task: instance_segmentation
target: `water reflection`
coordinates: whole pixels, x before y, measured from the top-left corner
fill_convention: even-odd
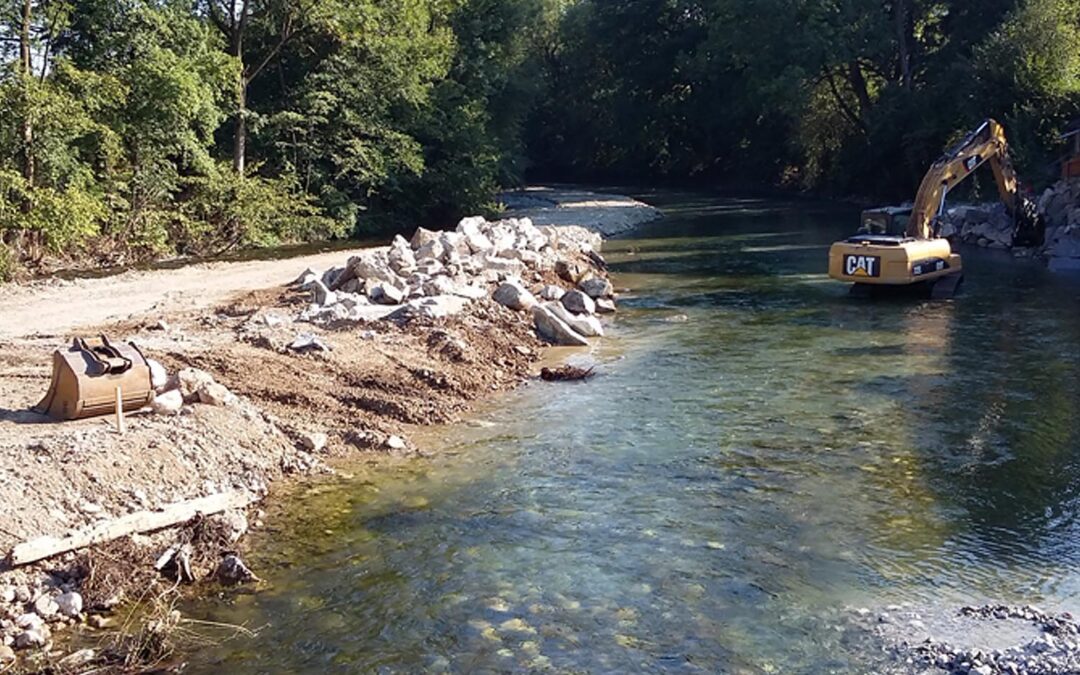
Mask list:
[[[968,291],[954,302],[857,302],[824,278],[823,245],[842,232],[843,211],[786,204],[732,202],[693,198],[649,238],[615,243],[611,256],[617,285],[632,287],[604,343],[588,357],[599,362],[601,377],[577,387],[536,383],[478,413],[484,424],[434,432],[420,441],[440,451],[433,459],[391,465],[295,495],[252,560],[271,588],[194,608],[217,620],[271,625],[256,642],[233,642],[195,656],[194,671],[479,672],[879,672],[891,665],[835,623],[839,607],[905,601],[945,605],[983,598],[1032,601],[1073,610],[1076,597],[1076,465],[1080,455],[1080,306],[1075,289],[1030,267],[976,254],[967,259]]]

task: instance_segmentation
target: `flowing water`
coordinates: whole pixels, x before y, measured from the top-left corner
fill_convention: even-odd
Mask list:
[[[881,672],[889,658],[837,623],[845,608],[911,602],[932,611],[980,601],[1036,602],[1056,611],[1080,608],[1080,284],[993,251],[967,251],[965,291],[952,302],[855,300],[823,274],[828,243],[852,229],[858,213],[819,205],[667,193],[645,197],[666,208],[668,219],[608,247],[616,285],[629,287],[606,340],[572,361],[596,364],[599,376],[585,383],[532,384],[479,410],[470,423],[418,434],[432,457],[395,463],[297,491],[254,539],[253,567],[269,582],[257,594],[233,593],[191,608],[205,618],[263,628],[257,639],[236,638],[191,656],[191,672],[858,672]]]

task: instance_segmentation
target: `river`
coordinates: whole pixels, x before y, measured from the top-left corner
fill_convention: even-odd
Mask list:
[[[572,362],[595,364],[599,375],[586,383],[535,383],[485,405],[464,425],[417,433],[430,456],[356,469],[353,476],[305,486],[283,499],[253,539],[250,563],[267,582],[257,593],[234,592],[186,608],[198,617],[261,628],[257,638],[235,638],[190,655],[190,672],[736,672],[879,672],[890,667],[887,655],[840,624],[848,609],[907,602],[944,611],[980,601],[1035,602],[1053,610],[1080,610],[1080,533],[1077,518],[1080,465],[1080,284],[999,252],[965,249],[966,284],[954,302],[855,300],[824,274],[828,243],[854,228],[857,211],[826,205],[666,192],[642,197],[664,208],[668,218],[606,248],[617,287],[628,287],[607,338]]]

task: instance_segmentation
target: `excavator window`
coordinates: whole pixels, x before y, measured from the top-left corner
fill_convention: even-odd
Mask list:
[[[892,235],[904,235],[911,215],[910,210],[893,212],[880,210],[862,212],[862,224],[857,234]]]

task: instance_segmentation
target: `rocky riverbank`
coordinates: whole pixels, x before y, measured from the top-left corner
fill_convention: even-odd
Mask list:
[[[558,205],[544,207],[547,218],[466,219],[445,231],[418,230],[409,241],[399,237],[390,246],[359,251],[326,269],[297,269],[276,288],[237,289],[229,301],[183,309],[169,303],[163,286],[161,304],[116,321],[80,326],[74,334],[104,333],[133,341],[161,364],[154,407],[130,417],[123,435],[102,418],[57,424],[28,411],[48,386],[50,352],[67,344],[70,331],[34,335],[32,323],[0,345],[0,499],[6,518],[0,529],[0,547],[6,554],[19,542],[100,532],[154,513],[154,518],[200,499],[256,500],[286,475],[333,471],[340,458],[422,451],[409,440],[410,425],[453,422],[475,400],[534,378],[544,344],[586,345],[604,332],[600,314],[615,311],[614,289],[607,280],[597,230],[614,231],[605,213],[625,228],[629,208],[636,223],[656,216],[656,211],[618,196],[607,200],[624,205],[605,210],[600,195],[586,194],[593,210],[563,214]],[[150,623],[128,620],[117,609],[175,593],[171,583],[236,577],[236,560],[228,556],[246,529],[261,526],[261,512],[234,508],[216,515],[200,514],[160,533],[136,533],[97,547],[76,550],[34,565],[0,568],[0,669],[20,654],[24,669],[75,671],[123,663],[136,648],[122,638],[150,630]],[[75,657],[55,648],[110,625],[127,624],[108,645]],[[146,619],[161,631],[183,621],[171,611]],[[102,279],[79,285],[103,295],[126,281]]]
[[[1037,206],[1046,228],[1045,243],[1036,249],[1012,248],[1013,221],[1002,204],[957,205],[948,209],[944,221],[941,236],[955,236],[965,243],[989,248],[1012,249],[1017,256],[1036,256],[1046,260],[1049,267],[1054,270],[1080,270],[1080,178],[1069,181],[1062,180],[1045,190],[1038,200]]]
[[[965,606],[952,611],[934,611],[905,604],[890,606],[876,613],[865,609],[854,610],[853,622],[874,635],[897,660],[910,666],[909,671],[922,674],[945,673],[952,675],[1058,675],[1080,672],[1080,624],[1069,614],[1053,614],[1032,606],[996,605]]]

